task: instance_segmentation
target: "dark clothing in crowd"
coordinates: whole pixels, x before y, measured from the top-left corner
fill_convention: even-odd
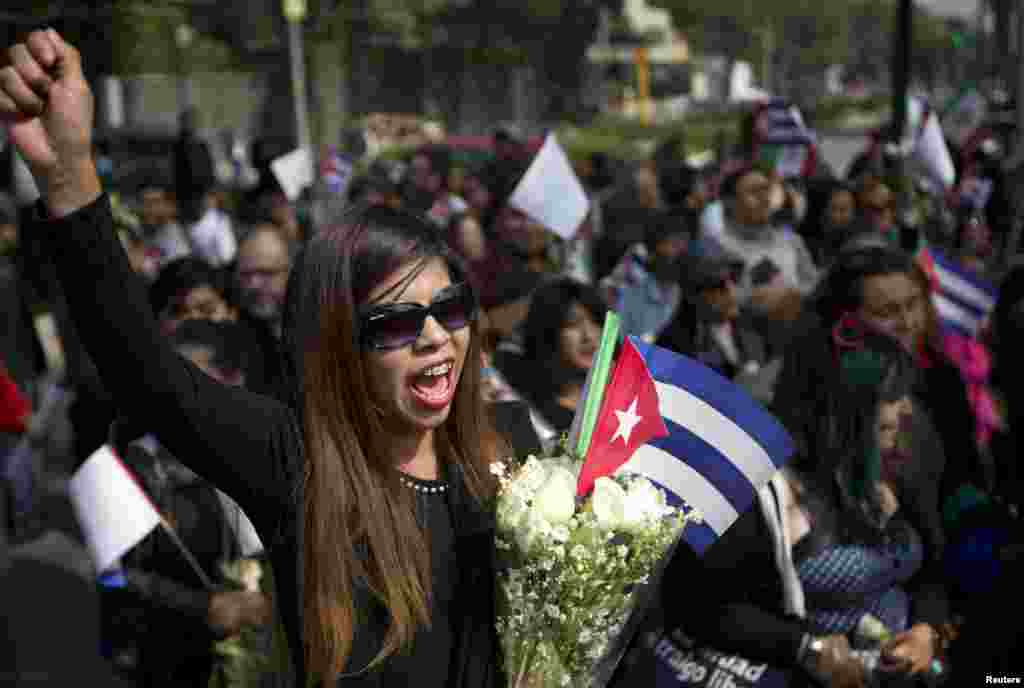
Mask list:
[[[280,394],[284,379],[283,367],[280,343],[267,322],[253,317],[242,311],[239,317],[236,333],[237,346],[245,350],[238,353],[242,362],[246,388],[257,394],[272,396]]]
[[[938,495],[940,507],[944,508],[947,502],[963,485],[971,485],[990,494],[994,488],[994,468],[989,457],[979,449],[975,434],[975,418],[968,399],[967,390],[959,371],[943,357],[934,354],[924,365],[915,394],[918,403],[925,409],[941,439],[946,458],[945,468],[941,475]]]
[[[546,422],[557,432],[559,436],[569,430],[575,415],[575,410],[569,409],[558,403],[557,399],[551,398],[536,403],[536,408]]]
[[[767,362],[763,339],[751,326],[740,319],[731,323],[737,358],[732,361],[732,355],[714,335],[715,322],[700,317],[697,309],[684,301],[671,322],[656,342],[658,346],[680,353],[695,359],[731,380],[746,369],[759,368]]]
[[[234,499],[251,519],[270,555],[276,586],[276,605],[286,635],[297,685],[306,685],[302,632],[303,571],[302,512],[303,441],[297,409],[265,396],[216,383],[173,351],[162,336],[142,291],[125,288],[132,270],[113,233],[109,201],[104,197],[60,221],[38,222],[31,229],[42,234],[54,261],[79,332],[114,397],[134,422],[148,428],[172,454]],[[409,676],[422,677],[423,685],[441,685],[436,677],[448,676],[447,686],[486,688],[498,683],[494,621],[493,517],[470,497],[457,470],[448,476],[447,506],[424,524],[440,529],[431,538],[453,537],[457,567],[450,562],[435,562],[435,575],[440,568],[453,577],[434,581],[436,599],[445,600],[455,588],[460,594],[451,600],[451,617],[464,619],[457,629],[443,624],[421,631],[411,655],[392,657],[376,669],[341,679],[344,686],[388,686],[406,682]],[[354,602],[358,618],[366,620],[357,630],[345,674],[361,672],[378,652],[386,629],[386,614],[368,591],[356,586]],[[436,650],[450,642],[453,652],[441,654]],[[440,523],[442,515],[450,519],[450,532]],[[119,346],[109,346],[115,336]]]
[[[174,162],[175,188],[184,219],[188,222],[194,222],[200,217],[205,194],[214,188],[217,182],[212,157],[207,144],[190,132],[183,132],[175,142],[173,154]]]
[[[116,678],[99,653],[100,639],[100,601],[94,582],[60,565],[29,556],[13,555],[7,568],[0,567],[0,590],[5,591],[0,626],[4,640],[0,645],[0,683],[11,688],[65,688],[69,686],[86,686],[98,688],[128,688],[131,684]]]
[[[492,419],[496,427],[510,447],[515,457],[523,457],[531,455],[539,455],[542,450],[542,445],[530,418],[529,407],[525,403],[514,401],[494,402],[489,407]]]
[[[15,263],[0,258],[0,329],[3,333],[3,348],[0,360],[13,380],[23,392],[30,392],[32,383],[45,368],[44,355],[33,325],[32,312],[34,293]]]
[[[153,688],[204,685],[208,682],[216,660],[211,647],[218,638],[207,623],[212,591],[204,588],[203,583],[165,533],[159,528],[136,546],[123,560],[128,585],[125,590],[111,593],[112,603],[120,602],[121,627],[134,614],[132,641],[138,652],[138,679],[141,685]],[[214,488],[187,469],[159,445],[136,440],[119,451],[123,461],[139,479],[161,513],[172,520],[176,531],[203,571],[213,580],[219,580],[219,563],[240,557],[235,539]]]
[[[649,229],[664,218],[662,212],[627,203],[624,199],[611,198],[603,208],[602,231],[592,250],[593,270],[595,281],[599,281],[612,272],[621,259],[631,247],[645,241]]]

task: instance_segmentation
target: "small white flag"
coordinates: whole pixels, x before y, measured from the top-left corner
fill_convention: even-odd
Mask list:
[[[310,186],[315,182],[312,160],[308,151],[303,148],[300,148],[276,159],[271,162],[271,170],[289,200],[294,202],[299,196],[303,188]]]
[[[956,176],[954,164],[948,148],[938,119],[934,112],[930,112],[927,116],[924,126],[915,145],[914,155],[930,177],[936,182],[941,183],[945,191],[953,186]]]
[[[564,151],[553,134],[549,134],[544,143],[510,197],[509,204],[523,212],[532,219],[566,239],[573,238],[589,211],[589,200]]]
[[[83,464],[70,480],[69,491],[73,506],[95,566],[98,572],[106,571],[120,558],[143,539],[162,522],[161,516],[135,478],[109,446],[104,445]]]

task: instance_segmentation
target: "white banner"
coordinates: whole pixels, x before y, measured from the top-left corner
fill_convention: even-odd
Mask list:
[[[573,238],[589,211],[589,200],[564,151],[553,134],[549,134],[526,172],[509,199],[509,204],[525,213],[529,217],[565,239]]]
[[[308,151],[302,147],[272,161],[271,166],[272,171],[287,197],[291,201],[298,199],[303,188],[313,185],[314,177],[312,160]]]

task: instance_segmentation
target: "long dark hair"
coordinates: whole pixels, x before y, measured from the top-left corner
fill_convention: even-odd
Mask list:
[[[561,358],[560,334],[568,319],[572,306],[577,303],[581,305],[599,326],[604,322],[607,306],[596,288],[570,278],[559,278],[540,286],[532,296],[529,310],[523,326],[523,347],[525,360],[530,362],[536,372],[521,383],[524,392],[536,403],[541,404],[551,400],[564,385],[579,377],[581,372],[567,369]]]
[[[880,478],[880,459],[876,423],[880,403],[894,402],[910,395],[917,378],[918,370],[912,358],[891,338],[878,334],[864,333],[855,348],[845,349],[836,345],[833,326],[816,328],[795,341],[785,355],[773,410],[794,437],[797,452],[789,467],[811,488],[807,493],[807,506],[819,520],[820,536],[869,541],[879,536],[877,513],[879,506],[873,486]]]
[[[367,400],[371,398],[366,362],[361,348],[357,310],[375,286],[401,267],[439,257],[446,261],[455,282],[465,273],[435,227],[413,214],[379,207],[356,207],[335,224],[315,234],[297,258],[285,299],[283,341],[290,402],[301,419],[305,458],[303,486],[304,648],[307,670],[332,685],[346,667],[358,621],[354,604],[354,581],[360,581],[387,610],[390,622],[376,663],[410,645],[418,627],[430,624],[428,597],[431,586],[429,542],[415,520],[412,491],[402,489],[389,452],[386,419]],[[494,493],[488,467],[498,451],[497,439],[485,415],[480,392],[480,331],[474,321],[462,376],[458,382],[449,419],[435,433],[439,459],[460,476],[471,496],[482,503]]]
[[[812,308],[824,327],[831,327],[845,314],[857,310],[862,306],[864,281],[870,277],[900,273],[906,274],[913,280],[913,262],[911,256],[900,250],[881,245],[846,248],[839,253],[834,263],[811,298]]]

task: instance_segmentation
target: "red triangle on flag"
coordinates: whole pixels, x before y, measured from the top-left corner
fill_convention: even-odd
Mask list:
[[[629,460],[637,449],[652,440],[669,434],[661,414],[655,383],[641,354],[627,338],[608,385],[578,481],[577,494],[582,497],[590,492],[597,478],[611,475]]]

